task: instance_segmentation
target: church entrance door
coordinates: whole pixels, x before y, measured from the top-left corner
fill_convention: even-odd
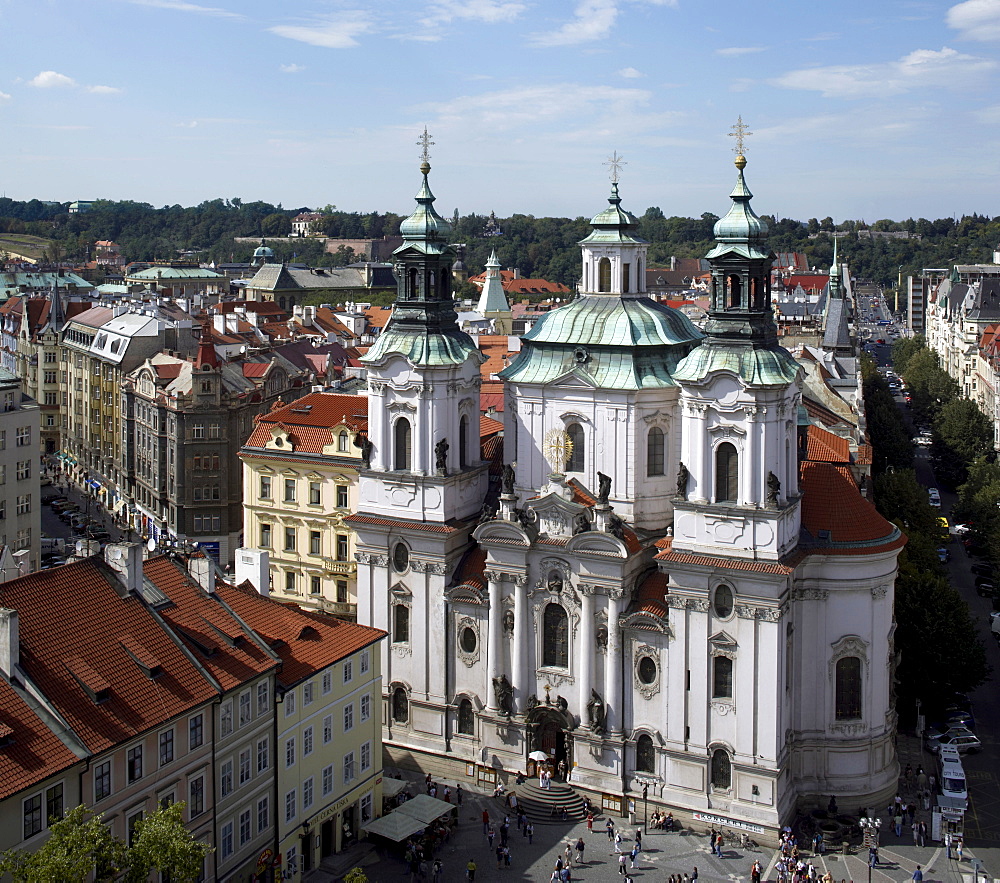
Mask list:
[[[572,738],[557,721],[550,719],[541,724],[539,735],[539,747],[548,754],[551,761],[553,771],[557,781],[561,778],[558,774],[560,762],[564,762],[566,771],[572,771]]]

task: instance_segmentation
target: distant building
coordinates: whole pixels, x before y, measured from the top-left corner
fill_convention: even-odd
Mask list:
[[[99,265],[117,269],[124,267],[125,263],[124,259],[121,253],[120,247],[116,242],[108,240],[95,241],[94,248],[95,262]]]
[[[76,214],[88,212],[93,207],[93,201],[86,201],[78,200],[70,203],[67,211],[70,214]]]
[[[300,237],[319,235],[323,235],[315,228],[324,217],[322,213],[316,212],[304,212],[295,216],[292,220],[292,235]]]
[[[27,573],[38,569],[41,532],[40,468],[39,449],[40,414],[37,403],[22,392],[20,378],[0,367],[0,545],[10,548],[21,572]]]
[[[321,297],[332,300],[349,301],[363,300],[375,293],[391,293],[395,291],[395,282],[390,265],[373,263],[356,264],[341,268],[323,268],[301,269],[282,263],[268,263],[259,267],[258,272],[245,284],[245,295],[248,300],[275,302],[281,309],[290,311],[309,297]]]

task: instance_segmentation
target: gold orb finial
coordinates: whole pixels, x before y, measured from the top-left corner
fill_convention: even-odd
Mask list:
[[[736,156],[734,163],[739,170],[741,171],[746,167],[747,161],[744,155],[741,153]]]

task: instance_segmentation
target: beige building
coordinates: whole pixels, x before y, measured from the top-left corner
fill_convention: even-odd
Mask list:
[[[315,392],[261,416],[240,454],[244,471],[244,544],[266,550],[270,558],[270,589],[273,595],[306,607],[353,618],[356,611],[356,566],[353,533],[342,520],[357,508],[357,477],[364,460],[355,439],[367,433],[368,403],[367,397]]]
[[[39,437],[40,423],[38,404],[22,392],[20,378],[0,367],[0,546],[6,546],[11,550],[22,574],[37,570],[39,565],[41,526]]]

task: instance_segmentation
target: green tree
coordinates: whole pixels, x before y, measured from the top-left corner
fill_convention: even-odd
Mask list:
[[[286,214],[278,213],[273,213],[264,217],[261,224],[261,231],[264,236],[286,236],[291,233],[291,220]]]
[[[137,823],[132,847],[112,835],[101,814],[94,814],[82,805],[68,811],[62,819],[50,824],[50,836],[37,851],[11,850],[0,856],[0,875],[9,874],[14,883],[36,883],[40,881],[58,881],[62,883],[82,883],[86,880],[143,883],[155,869],[178,883],[190,883],[200,876],[203,859],[211,849],[207,844],[194,840],[183,824],[183,804],[176,804],[158,811]]]

